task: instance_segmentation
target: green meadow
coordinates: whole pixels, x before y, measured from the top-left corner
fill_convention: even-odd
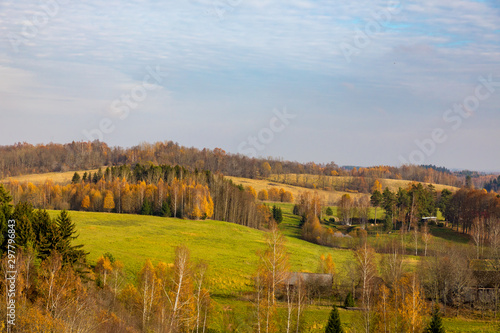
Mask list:
[[[123,262],[130,282],[134,282],[134,276],[140,270],[146,259],[151,259],[154,264],[160,261],[172,264],[175,246],[186,245],[191,251],[191,255],[194,260],[205,260],[209,265],[209,274],[212,291],[218,294],[232,294],[251,290],[251,276],[255,272],[258,258],[257,251],[264,249],[265,236],[263,231],[253,229],[231,223],[211,220],[199,221],[138,215],[71,211],[70,216],[75,223],[79,234],[77,241],[85,246],[90,264],[95,264],[98,258],[108,251],[117,259]],[[309,243],[292,236],[287,236],[287,248],[289,253],[291,266],[293,271],[316,272],[320,255],[331,253],[336,264],[340,265],[347,260],[353,259],[350,250],[336,250]],[[58,215],[58,211],[50,211],[52,216]]]
[[[211,326],[217,329],[225,321],[230,320],[241,326],[243,332],[249,324],[245,318],[253,305],[245,300],[245,294],[252,290],[251,278],[256,269],[258,259],[257,252],[265,248],[265,232],[226,222],[210,220],[192,220],[125,214],[70,211],[70,216],[75,223],[79,234],[77,242],[83,245],[88,254],[89,263],[93,265],[101,255],[108,252],[124,263],[128,281],[135,284],[135,276],[147,259],[151,259],[154,264],[160,262],[173,263],[175,246],[184,245],[190,247],[192,260],[203,260],[209,263],[209,284],[215,303],[216,315]],[[344,263],[353,259],[352,251],[345,249],[333,249],[309,243],[300,239],[299,218],[291,213],[294,205],[280,203],[283,213],[284,219],[280,226],[287,240],[286,244],[289,254],[292,271],[317,272],[320,255],[331,253],[339,273],[342,277]],[[460,318],[443,318],[447,332],[496,332],[497,328],[493,322]],[[324,332],[330,311],[329,307],[312,305],[308,307],[304,314],[307,332]],[[449,229],[435,227],[431,231],[437,242],[467,243],[465,237]],[[354,328],[360,316],[359,312],[340,309],[341,318],[347,332]],[[415,266],[420,257],[408,256],[405,261],[410,261],[410,266]],[[397,235],[380,234],[380,241],[398,237]],[[48,211],[52,216],[56,216],[59,211]],[[231,309],[230,316],[226,309]],[[370,237],[373,241],[378,237]]]

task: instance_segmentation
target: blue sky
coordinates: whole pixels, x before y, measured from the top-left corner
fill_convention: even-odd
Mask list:
[[[495,1],[363,1],[350,2],[294,0],[190,0],[182,2],[151,0],[121,1],[69,0],[15,1],[0,2],[0,144],[60,142],[101,138],[111,145],[131,146],[143,142],[172,140],[186,146],[221,148],[234,153],[277,157],[304,162],[311,161],[365,166],[381,164],[399,165],[405,161],[479,170],[500,170],[500,130],[500,8]],[[283,122],[276,114],[291,114]],[[453,107],[464,103],[469,106],[461,110]],[[481,84],[480,77],[491,83]]]

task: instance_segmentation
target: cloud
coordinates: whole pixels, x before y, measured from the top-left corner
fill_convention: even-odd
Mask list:
[[[382,0],[349,2],[301,0],[191,0],[186,2],[94,0],[62,2],[58,10],[15,50],[7,36],[23,36],[23,32],[44,9],[45,1],[7,0],[0,3],[0,91],[3,114],[9,113],[20,124],[23,116],[38,113],[55,117],[80,116],[89,124],[95,124],[104,116],[112,102],[141,82],[146,66],[160,66],[170,75],[148,100],[138,108],[133,125],[147,133],[152,113],[158,118],[156,135],[161,139],[162,127],[182,137],[182,124],[191,118],[204,120],[191,123],[189,141],[202,145],[207,140],[194,134],[205,126],[219,129],[210,133],[212,143],[233,140],[234,131],[221,131],[221,123],[252,125],[270,109],[284,105],[295,106],[316,119],[331,115],[331,124],[339,120],[352,125],[361,124],[369,136],[379,135],[370,128],[386,128],[406,122],[413,133],[438,117],[449,104],[462,99],[475,87],[477,76],[500,73],[500,31],[499,8],[494,2],[462,0],[448,2],[429,0],[402,1],[386,23],[381,13],[399,2]],[[375,22],[380,23],[380,30],[369,35],[369,42],[348,64],[340,47],[343,42],[354,45],[358,34]],[[319,120],[316,124],[318,133],[328,133],[331,128]],[[308,128],[297,126],[297,137],[307,137]],[[339,136],[350,131],[337,124]],[[321,152],[310,150],[307,154],[321,156]],[[371,119],[373,126],[364,125],[364,119]],[[118,130],[112,140],[121,141]],[[73,132],[79,133],[82,129],[75,126]],[[499,115],[488,115],[497,121]]]

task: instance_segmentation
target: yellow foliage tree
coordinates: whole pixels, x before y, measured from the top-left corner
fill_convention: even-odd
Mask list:
[[[405,332],[421,332],[425,324],[424,320],[428,310],[424,298],[423,292],[419,282],[415,274],[411,275],[402,276],[401,282],[401,286],[404,291],[401,307],[399,307],[399,312],[401,319],[402,317]]]
[[[113,267],[111,262],[108,257],[101,256],[98,260],[95,268],[96,272],[100,274],[102,279],[103,285],[106,286],[107,276],[113,271]]]
[[[258,194],[258,199],[262,201],[265,201],[269,199],[268,193],[266,189],[262,189],[264,190],[260,190]]]
[[[111,191],[107,191],[104,201],[103,208],[109,212],[113,209],[115,208],[115,204],[113,195]]]
[[[87,210],[90,206],[90,198],[87,194],[83,199],[81,204],[81,208],[85,210]]]
[[[281,199],[280,194],[278,189],[274,187],[272,187],[268,192],[268,194],[269,200],[274,201],[281,201]]]
[[[247,186],[246,189],[254,198],[257,198],[257,194],[255,189],[251,186]]]

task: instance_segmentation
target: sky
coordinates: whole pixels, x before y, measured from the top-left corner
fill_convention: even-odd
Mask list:
[[[130,147],[142,142],[173,141],[185,146],[217,148],[250,156],[272,157],[295,161],[368,166],[374,165],[431,164],[453,168],[500,172],[500,3],[488,0],[349,1],[295,0],[204,0],[169,1],[163,0],[107,1],[85,0],[3,0],[0,4],[0,146],[20,142],[38,143],[101,140],[112,146]]]

